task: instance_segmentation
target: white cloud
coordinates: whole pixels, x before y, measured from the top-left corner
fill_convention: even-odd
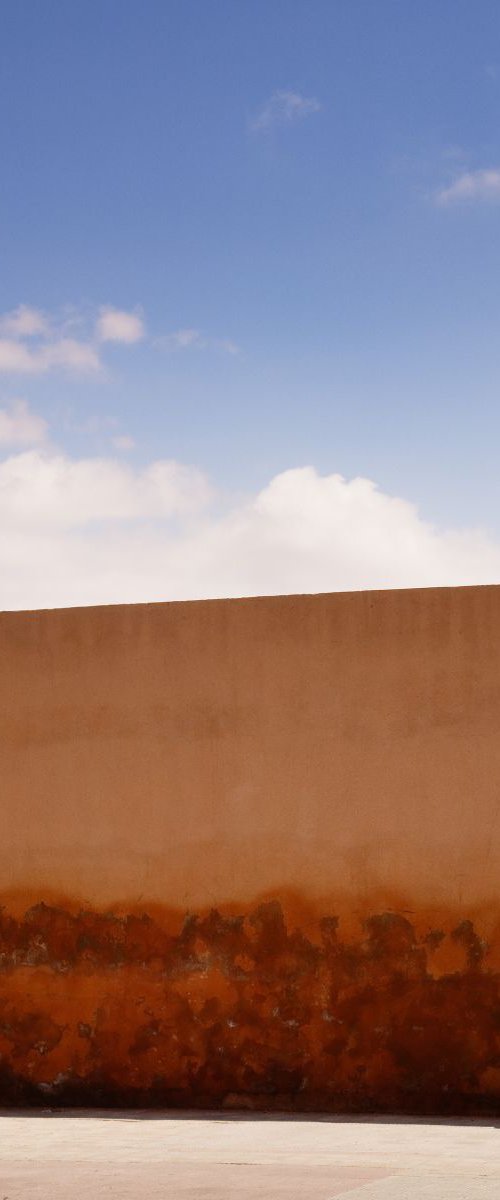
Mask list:
[[[38,375],[56,369],[78,372],[91,372],[100,369],[100,360],[97,351],[89,340],[82,341],[66,335],[64,324],[51,323],[43,313],[26,305],[22,305],[0,317],[0,373]]]
[[[156,346],[171,352],[190,350],[215,349],[231,355],[239,354],[239,348],[235,342],[228,338],[214,338],[204,335],[200,330],[192,328],[182,328],[156,339]]]
[[[6,407],[0,409],[0,445],[13,446],[32,446],[45,442],[47,435],[47,422],[39,415],[31,411],[26,401],[17,398]]]
[[[173,351],[194,348],[202,348],[206,346],[206,342],[199,330],[191,328],[184,328],[173,332],[158,339],[158,344],[167,349]]]
[[[218,349],[230,355],[236,355],[240,353],[240,347],[235,342],[228,338],[224,338],[220,339],[214,339],[213,345]]]
[[[137,314],[109,307],[103,307],[100,311],[97,323],[97,337],[102,342],[117,342],[132,344],[141,340],[145,334],[143,319]]]
[[[0,318],[0,331],[8,337],[15,339],[45,334],[49,332],[49,322],[43,313],[38,310],[21,304],[18,308],[6,314]]]
[[[35,373],[46,368],[37,366],[38,351],[33,352],[31,348],[12,339],[0,338],[0,372],[11,373]]]
[[[99,370],[101,365],[98,353],[92,345],[70,338],[62,338],[40,349],[40,358],[47,370],[55,367],[59,367],[78,372],[94,371]]]
[[[487,202],[500,203],[500,169],[484,169],[461,173],[450,185],[442,188],[436,194],[436,202],[443,207],[456,203],[471,202]]]
[[[112,343],[131,345],[146,338],[146,328],[142,317],[137,313],[129,312],[108,306],[100,308],[98,315],[80,313],[74,310],[59,317],[49,319],[37,309],[22,305],[0,317],[0,374],[42,375],[52,371],[61,370],[72,373],[94,373],[100,371],[103,365],[101,358],[105,344]],[[156,339],[148,339],[150,345],[155,345],[170,352],[193,350],[212,350],[231,355],[239,354],[239,348],[232,339],[207,336],[197,328],[183,327]],[[81,332],[81,337],[71,336],[76,330]]]
[[[43,374],[53,369],[60,369],[78,372],[93,372],[99,370],[101,364],[98,353],[91,344],[70,338],[62,337],[53,341],[34,345],[12,339],[0,338],[0,373],[21,374]]]
[[[299,121],[321,110],[321,104],[315,97],[308,98],[290,90],[277,90],[250,121],[249,126],[253,132],[265,131],[277,125],[284,125]]]
[[[321,476],[311,467],[292,469],[274,477],[266,488],[243,502],[237,498],[220,510],[221,497],[214,506],[208,481],[196,469],[163,460],[136,469],[113,458],[72,459],[63,453],[32,451],[13,455],[0,464],[0,608],[20,608],[226,596],[500,582],[500,544],[479,531],[438,530],[421,519],[415,507],[383,492],[363,477],[347,481],[338,475]]]
[[[47,453],[31,450],[10,457],[0,464],[0,504],[3,529],[10,527],[13,537],[16,530],[52,535],[63,530],[75,532],[97,522],[107,526],[109,522],[166,521],[175,516],[191,514],[207,501],[209,494],[208,484],[199,471],[167,460],[156,461],[139,470],[134,470],[118,460],[98,457],[75,460],[57,452]]]
[[[37,375],[57,370],[79,373],[99,371],[102,365],[97,342],[120,342],[130,344],[138,341],[145,336],[144,324],[140,315],[112,308],[101,308],[96,323],[95,318],[74,312],[49,320],[41,311],[22,305],[0,317],[0,373]],[[78,338],[71,335],[75,328],[83,328],[82,338]]]

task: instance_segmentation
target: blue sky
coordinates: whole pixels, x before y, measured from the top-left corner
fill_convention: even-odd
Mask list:
[[[0,438],[9,472],[23,468],[23,502],[29,508],[33,478],[58,456],[68,471],[105,461],[134,488],[155,461],[189,465],[208,482],[211,509],[235,519],[282,473],[310,466],[321,478],[370,479],[385,497],[418,506],[419,519],[440,533],[481,527],[494,555],[478,574],[495,579],[500,523],[499,425],[500,77],[500,10],[496,0],[213,0],[77,0],[41,5],[33,0],[9,0],[2,13],[0,135],[2,178],[0,199],[0,403]],[[64,586],[47,597],[26,579],[19,588],[11,558],[4,561],[4,604],[75,601]],[[112,544],[166,518],[163,510],[119,515],[111,533],[106,505],[91,521],[104,523]],[[192,594],[254,589],[245,572],[229,586],[218,572],[212,584],[191,584]],[[170,564],[150,595],[177,595]],[[112,598],[149,598],[150,593],[122,587],[118,581]],[[469,581],[470,561],[457,562],[449,581]],[[315,580],[304,565],[293,585],[305,591]],[[367,563],[366,586],[385,584],[382,560],[376,579]],[[331,586],[350,586],[349,570],[331,575]],[[91,599],[109,598],[96,572]],[[75,545],[89,517],[65,534]],[[202,515],[209,544],[215,518]],[[425,562],[421,582],[435,581]],[[265,570],[254,585],[267,590]],[[355,582],[364,587],[362,560]],[[400,582],[419,582],[416,570]]]

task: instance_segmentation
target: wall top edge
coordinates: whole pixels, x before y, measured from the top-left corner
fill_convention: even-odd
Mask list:
[[[328,600],[341,602],[348,598],[363,600],[378,599],[382,600],[397,596],[410,600],[414,597],[450,596],[476,593],[480,595],[500,593],[500,584],[466,584],[456,585],[391,588],[338,590],[329,592],[282,593],[258,594],[230,597],[217,597],[174,600],[75,605],[35,609],[0,609],[0,620],[19,617],[71,613],[111,612],[116,611],[175,609],[183,608],[262,605],[271,606],[275,604],[293,604],[298,601],[316,603]]]

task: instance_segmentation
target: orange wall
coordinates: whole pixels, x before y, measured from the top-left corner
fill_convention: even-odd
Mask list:
[[[0,995],[0,1088],[7,1099],[246,1105],[261,1107],[474,1111],[499,1105],[500,1095],[500,957],[500,588],[487,587],[294,597],[3,614],[0,618],[1,827],[3,989]]]

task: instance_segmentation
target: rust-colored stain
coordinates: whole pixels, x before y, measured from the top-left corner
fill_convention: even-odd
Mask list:
[[[0,615],[0,753],[2,774],[0,868],[0,1099],[3,1103],[189,1106],[337,1112],[500,1113],[500,587],[474,587],[109,607]]]
[[[259,903],[238,914],[179,915],[176,932],[157,915],[120,915],[37,904],[18,919],[3,908],[0,926],[0,1101],[4,1103],[69,1103],[244,1107],[259,1110],[395,1111],[418,1113],[466,1113],[498,1111],[500,1100],[500,974],[493,966],[489,949],[466,918],[446,928],[417,930],[417,924],[399,912],[376,912],[358,924],[358,935],[343,936],[342,924],[334,914],[320,917],[313,927],[287,923],[279,898]]]

